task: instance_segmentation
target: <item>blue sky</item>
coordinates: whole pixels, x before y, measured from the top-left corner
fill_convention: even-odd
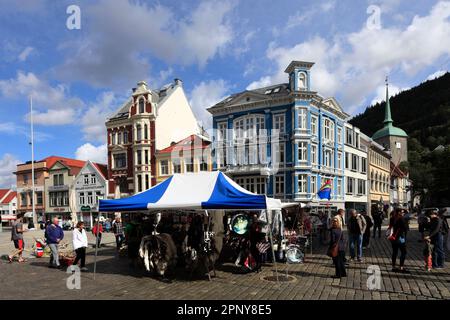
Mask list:
[[[233,92],[288,81],[283,71],[291,60],[316,61],[312,71],[312,89],[325,97],[335,96],[347,112],[354,115],[372,103],[384,99],[383,85],[385,75],[389,75],[392,95],[448,71],[450,60],[450,1],[367,0],[271,1],[266,0],[176,1],[76,1],[0,0],[0,186],[8,187],[14,184],[12,173],[16,164],[30,159],[28,95],[33,94],[36,123],[36,160],[52,154],[101,161],[106,158],[104,120],[123,103],[138,80],[145,79],[153,89],[180,77],[197,118],[207,127],[211,120],[205,109]],[[81,30],[69,30],[66,26],[67,6],[77,4],[81,11]]]

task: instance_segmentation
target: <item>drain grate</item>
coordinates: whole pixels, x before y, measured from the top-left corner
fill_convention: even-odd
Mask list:
[[[278,277],[278,281],[281,282],[292,282],[296,281],[296,278],[294,276],[286,275],[279,275]],[[271,275],[273,276],[264,276],[260,279],[272,282],[277,282],[277,278],[276,275]]]

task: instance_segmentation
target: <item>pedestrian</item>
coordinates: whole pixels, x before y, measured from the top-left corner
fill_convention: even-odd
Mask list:
[[[119,250],[121,247],[125,238],[123,227],[123,225],[120,217],[116,217],[112,227],[114,235],[115,235],[116,243],[117,250]]]
[[[366,223],[362,215],[358,213],[355,209],[350,209],[350,216],[348,224],[349,243],[350,253],[350,261],[353,261],[355,257],[355,252],[356,250],[357,261],[362,263],[362,245],[363,235],[365,232],[366,227]]]
[[[376,236],[377,231],[378,229],[378,238],[381,238],[381,229],[384,217],[383,212],[380,210],[376,207],[376,206],[372,208],[373,228],[373,238],[377,237]]]
[[[440,269],[444,268],[445,254],[443,246],[443,241],[444,237],[443,235],[444,231],[444,227],[443,220],[438,216],[438,212],[434,209],[431,213],[429,228],[429,235],[423,238],[426,240],[430,240],[433,246],[432,257],[432,267],[435,269]]]
[[[369,249],[370,247],[370,241],[371,229],[373,225],[373,222],[371,217],[364,211],[362,215],[365,220],[366,224],[366,226],[365,231],[363,235],[363,241],[362,245],[364,249],[365,248]]]
[[[345,210],[343,209],[339,209],[335,217],[339,218],[340,222],[340,224],[342,232],[346,232],[344,231],[345,225]],[[344,255],[343,259],[345,264],[348,264],[348,260],[347,259],[345,256],[345,252],[344,251]]]
[[[84,222],[82,221],[78,221],[73,231],[73,247],[75,251],[76,255],[76,257],[73,263],[73,265],[77,265],[79,261],[80,263],[80,270],[84,272],[84,271],[88,271],[88,270],[85,265],[86,250],[88,246],[88,241],[86,232],[84,229]]]
[[[404,218],[404,210],[400,208],[396,208],[391,215],[388,229],[390,230],[390,234],[388,238],[390,240],[392,248],[392,271],[397,272],[408,273],[408,271],[404,268],[404,264],[407,252],[406,247],[406,241],[407,223]],[[399,249],[400,251],[400,267],[398,270],[396,267],[396,262]]]
[[[59,224],[59,220],[58,217],[54,217],[51,224],[50,223],[46,229],[47,244],[51,250],[51,255],[49,268],[56,268],[60,269],[61,267],[59,260],[58,246],[60,242],[64,237],[63,231]]]
[[[111,229],[111,223],[109,217],[107,220],[106,218],[105,225],[105,232],[109,233]]]
[[[95,246],[94,244],[94,248],[96,246],[99,248],[101,245],[102,235],[103,231],[103,227],[101,223],[98,223],[98,219],[95,219],[95,223],[92,229],[92,232],[94,236],[95,236],[97,240]]]
[[[342,229],[342,220],[338,217],[334,217],[331,222],[330,245],[330,250],[333,246],[337,246],[337,255],[332,258],[333,262],[335,266],[335,276],[332,278],[337,278],[346,277],[345,262],[344,263],[345,254],[346,242],[343,230]]]
[[[428,212],[424,212],[418,215],[417,219],[418,221],[418,229],[421,236],[418,241],[421,242],[422,242],[424,238],[424,234],[425,230],[428,226],[430,222],[430,219],[431,211],[426,211]]]
[[[431,271],[432,267],[432,255],[433,247],[430,239],[426,239],[425,241],[424,239],[424,246],[423,253],[425,265],[425,270],[427,271]]]
[[[15,249],[12,254],[8,255],[9,262],[13,262],[14,257],[18,255],[18,262],[24,262],[25,260],[22,256],[24,249],[25,245],[23,237],[23,233],[27,230],[24,230],[23,223],[23,216],[24,215],[18,214],[16,218],[16,221],[12,223],[11,237],[11,241],[13,241]]]

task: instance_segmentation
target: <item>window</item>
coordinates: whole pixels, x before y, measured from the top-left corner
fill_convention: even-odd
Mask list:
[[[280,164],[285,162],[285,146],[284,142],[281,142],[277,144],[272,145],[274,146],[273,158],[275,162]]]
[[[354,192],[354,178],[347,177],[347,194],[353,194]]]
[[[161,159],[160,164],[161,175],[168,175],[169,173],[168,160],[162,160]]]
[[[340,152],[338,152],[337,157],[337,167],[338,169],[342,169],[342,153]]]
[[[206,161],[202,159],[201,163],[200,164],[200,171],[208,171],[208,165]]]
[[[279,175],[275,176],[275,194],[278,195],[284,195],[285,190],[284,183],[284,175]]]
[[[40,192],[36,192],[36,204],[38,205],[42,205],[43,203],[43,196],[42,192],[38,191]]]
[[[144,113],[145,111],[145,102],[144,98],[140,98],[142,99],[139,99],[139,113]]]
[[[358,195],[365,195],[366,193],[366,188],[365,181],[361,179],[358,179]]]
[[[313,164],[317,164],[317,145],[311,145],[311,163]]]
[[[111,144],[114,145],[116,144],[116,133],[112,133],[111,138]]]
[[[117,142],[120,146],[122,143],[122,133],[120,132],[118,132],[117,137]]]
[[[367,173],[367,159],[365,158],[361,158],[361,173]]]
[[[27,174],[24,174],[23,177],[24,184],[28,184],[28,181],[29,179]]]
[[[311,189],[311,193],[313,196],[314,197],[317,192],[317,177],[315,176],[311,176],[310,179],[311,179],[310,184]]]
[[[298,112],[298,125],[300,129],[305,130],[307,129],[307,113],[306,109],[299,109]]]
[[[64,185],[64,178],[63,174],[54,174],[53,177],[53,185],[55,186],[59,186]]]
[[[88,185],[89,183],[89,176],[90,175],[86,174],[84,176],[84,185]]]
[[[342,143],[342,129],[343,128],[339,127],[337,129],[337,141],[339,144]]]
[[[298,192],[301,193],[306,193],[307,191],[307,175],[305,174],[300,174],[298,177]]]
[[[227,129],[227,124],[228,123],[224,122],[218,124],[217,137],[217,141],[216,158],[217,166],[219,167],[226,166],[227,161],[226,160],[226,147],[224,142],[226,141],[227,135],[226,137]]]
[[[150,186],[149,180],[149,176],[147,173],[145,176],[145,190],[148,190]]]
[[[355,133],[355,147],[358,148],[360,147],[360,142],[359,133]]]
[[[350,154],[346,152],[345,155],[345,169],[350,169],[351,165],[350,161],[351,157],[351,154]]]
[[[323,162],[324,166],[328,167],[332,167],[332,151],[328,149],[323,151]]]
[[[298,160],[302,162],[307,161],[307,143],[305,142],[299,142],[298,145]]]
[[[176,173],[181,173],[181,164],[178,162],[174,162],[172,163],[173,167],[173,171],[174,175]]]
[[[147,140],[148,140],[148,127],[146,123],[144,126],[144,139]]]
[[[326,119],[325,117],[324,122],[324,138],[330,140],[332,139],[331,136],[332,135],[331,131],[332,127],[332,123],[330,119]]]
[[[315,136],[318,136],[318,120],[317,116],[312,115],[311,118],[311,134]]]
[[[121,153],[119,154],[115,154],[113,155],[114,161],[114,169],[117,169],[124,168],[127,166],[126,159],[126,155],[125,153]]]
[[[352,145],[353,145],[353,132],[350,128],[346,128],[346,143]]]
[[[98,204],[99,203],[99,199],[102,199],[102,196],[100,191],[96,191],[95,197],[94,202],[95,200],[95,204]]]
[[[274,127],[272,128],[279,130],[279,133],[280,135],[285,133],[285,116],[282,114],[276,114],[278,115],[274,115]]]
[[[304,72],[300,72],[298,77],[299,79],[299,85],[298,83],[299,90],[305,90],[307,89],[307,85],[306,74]]]
[[[194,172],[194,168],[193,159],[189,159],[191,160],[185,161],[185,172]]]
[[[79,193],[79,204],[81,205],[85,205],[85,196],[84,192],[80,192],[82,193]]]
[[[141,192],[142,190],[142,177],[141,175],[137,175],[138,188],[138,192]]]
[[[126,144],[128,143],[128,131],[124,131],[123,134],[123,143]]]
[[[144,150],[145,161],[144,164],[149,165],[149,154],[148,150]]]
[[[142,165],[142,150],[137,150],[136,153],[136,162],[138,165]]]
[[[235,179],[236,183],[237,183],[242,187],[248,191],[260,194],[265,194],[266,190],[266,178],[262,177],[241,177]]]
[[[50,201],[50,205],[51,207],[55,207],[57,204],[57,193],[55,192],[50,192],[49,195]]]
[[[91,174],[91,184],[94,184],[95,186],[96,182],[96,175],[95,174]]]
[[[138,141],[142,140],[142,134],[141,125],[139,124],[137,125],[136,126],[136,140]]]
[[[88,192],[87,195],[87,203],[88,205],[92,205],[94,201],[93,194],[92,192]]]
[[[225,123],[219,123],[218,125],[217,140],[220,141],[225,141],[226,139],[227,123],[223,122]]]
[[[354,171],[358,171],[358,169],[359,157],[357,155],[353,154],[352,155],[352,163],[351,170]]]
[[[342,194],[342,181],[343,180],[339,179],[337,181],[337,193],[340,197]]]

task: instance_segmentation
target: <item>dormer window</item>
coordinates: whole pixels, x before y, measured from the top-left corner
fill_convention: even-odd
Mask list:
[[[139,99],[139,113],[144,113],[145,111],[145,102],[144,98],[140,98],[142,99]]]
[[[299,90],[306,90],[307,88],[307,83],[306,74],[304,72],[300,72],[298,76],[298,86]]]

